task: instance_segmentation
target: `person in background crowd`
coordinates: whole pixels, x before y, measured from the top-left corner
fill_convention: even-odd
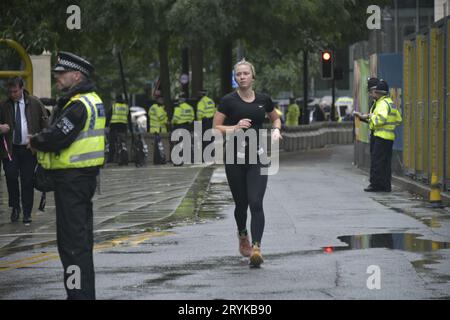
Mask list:
[[[298,126],[299,124],[299,119],[301,116],[300,108],[293,97],[290,97],[290,104],[289,104],[287,113],[286,118],[286,126]]]
[[[117,94],[115,99],[116,101],[112,106],[111,110],[107,118],[106,122],[110,129],[109,134],[109,156],[106,162],[114,162],[114,159],[119,158],[118,155],[120,152],[122,147],[121,144],[126,142],[127,128],[129,113],[129,106],[123,98],[121,94]]]
[[[39,99],[29,94],[24,88],[24,80],[20,77],[12,77],[6,83],[7,90],[9,98],[4,103],[0,109],[0,132],[2,135],[0,143],[0,155],[2,159],[5,173],[9,198],[9,205],[12,209],[11,218],[11,222],[15,222],[19,219],[22,203],[23,215],[23,223],[29,225],[32,221],[31,217],[34,201],[34,187],[33,183],[34,171],[37,163],[36,156],[27,146],[29,141],[28,136],[39,132],[48,126],[48,117],[44,106]],[[19,186],[19,177],[20,179],[20,189]]]

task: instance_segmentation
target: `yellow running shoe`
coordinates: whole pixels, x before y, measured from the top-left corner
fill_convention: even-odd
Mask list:
[[[258,268],[256,267],[258,267],[264,262],[262,257],[261,252],[260,246],[259,246],[255,244],[252,248],[252,251],[249,262],[250,267]]]

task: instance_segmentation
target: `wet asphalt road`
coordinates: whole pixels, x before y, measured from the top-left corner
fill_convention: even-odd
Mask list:
[[[208,187],[209,176],[213,168],[188,168],[110,169],[104,170],[102,194],[97,196],[95,258],[97,299],[391,299],[449,299],[450,292],[450,211],[446,209],[430,210],[421,199],[396,187],[392,193],[367,194],[361,190],[368,184],[367,174],[352,166],[353,146],[339,146],[295,154],[282,154],[280,173],[270,177],[265,199],[266,227],[262,246],[265,262],[260,269],[250,269],[245,258],[238,255],[232,202],[222,167],[215,167]],[[62,278],[62,268],[51,240],[54,235],[50,208],[34,220],[46,220],[41,229],[31,231],[7,223],[9,211],[2,208],[0,230],[2,248],[0,262],[0,299],[65,299]],[[158,194],[156,187],[165,183],[167,190]],[[122,183],[133,187],[132,191],[121,188]],[[368,285],[379,284],[379,288],[368,289]],[[377,274],[379,282],[372,281]]]

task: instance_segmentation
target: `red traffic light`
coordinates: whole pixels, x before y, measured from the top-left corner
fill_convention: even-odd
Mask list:
[[[321,76],[323,80],[329,80],[333,79],[334,75],[333,76],[334,62],[333,52],[330,50],[323,50],[325,51],[321,51]]]
[[[329,61],[331,58],[332,57],[330,52],[323,52],[322,55],[322,59],[326,61]]]

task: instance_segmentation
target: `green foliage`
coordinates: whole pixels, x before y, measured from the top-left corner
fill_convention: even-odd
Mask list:
[[[324,47],[341,48],[367,37],[366,18],[366,7],[371,4],[386,4],[387,0],[372,1],[366,0],[245,0],[110,0],[102,2],[91,0],[48,0],[38,1],[16,0],[2,0],[1,4],[0,37],[14,39],[23,45],[30,54],[38,54],[47,49],[55,55],[58,50],[71,51],[86,57],[96,66],[97,72],[95,79],[104,95],[121,90],[117,53],[122,51],[129,92],[142,92],[149,82],[155,79],[159,73],[158,42],[165,38],[169,45],[168,56],[172,95],[179,90],[177,82],[180,72],[181,48],[195,42],[202,43],[205,51],[205,87],[218,93],[219,55],[218,44],[227,39],[241,43],[249,60],[254,61],[259,71],[258,86],[268,89],[274,94],[278,91],[301,90],[302,49],[313,53]],[[81,8],[81,30],[67,30],[67,7],[74,4]],[[5,69],[5,64],[14,65],[18,62],[10,53],[0,48],[0,67]],[[314,74],[314,65],[310,68]]]

